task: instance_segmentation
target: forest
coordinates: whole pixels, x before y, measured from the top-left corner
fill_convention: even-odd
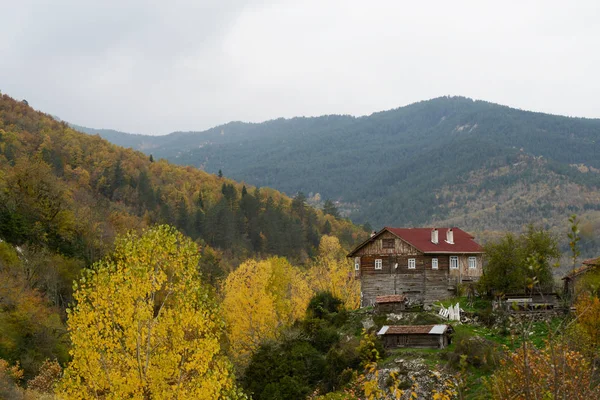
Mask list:
[[[520,232],[525,221],[539,221],[557,233],[566,222],[566,216],[576,212],[591,231],[600,228],[600,211],[597,206],[600,196],[600,165],[598,160],[600,120],[566,117],[525,111],[462,97],[442,97],[362,117],[335,115],[307,118],[278,119],[261,123],[233,122],[201,132],[178,132],[158,137],[83,129],[89,133],[98,133],[117,144],[138,149],[181,165],[192,165],[213,173],[222,170],[227,176],[261,186],[273,187],[293,196],[297,193],[320,194],[321,199],[334,201],[342,213],[357,223],[369,223],[372,227],[395,226],[458,225],[488,239],[504,231]],[[586,238],[590,250],[599,244],[593,234]]]
[[[102,139],[77,132],[52,117],[33,110],[26,104],[3,94],[0,98],[0,270],[2,276],[0,358],[19,363],[27,379],[36,374],[46,357],[63,362],[68,359],[69,344],[65,326],[66,310],[73,301],[73,283],[82,272],[111,252],[116,238],[129,232],[140,232],[157,224],[172,224],[198,244],[202,257],[198,267],[206,282],[215,286],[240,263],[250,258],[284,257],[307,269],[316,257],[323,235],[333,235],[345,248],[367,236],[366,232],[348,221],[309,207],[301,193],[291,199],[272,189],[253,187],[188,167],[176,166],[132,150],[120,148]]]

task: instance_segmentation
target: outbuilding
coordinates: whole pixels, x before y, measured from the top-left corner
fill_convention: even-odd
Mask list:
[[[375,309],[376,311],[382,313],[393,313],[400,312],[405,310],[406,304],[407,299],[405,295],[386,295],[382,296],[376,296]]]
[[[412,348],[435,348],[442,349],[448,346],[451,342],[451,333],[453,333],[452,325],[442,324],[436,325],[409,325],[403,326],[397,325],[387,326],[383,326],[377,334],[381,339],[385,348],[411,347]]]

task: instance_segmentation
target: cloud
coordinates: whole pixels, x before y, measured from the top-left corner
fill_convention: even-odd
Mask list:
[[[469,1],[416,3],[391,1],[199,1],[152,2],[134,0],[126,1],[22,1],[3,5],[3,26],[0,38],[0,90],[18,98],[27,98],[33,106],[77,124],[156,134],[179,130],[199,130],[232,120],[259,121],[272,118],[333,113],[364,114],[446,94],[464,95],[528,109],[569,115],[600,117],[595,105],[600,82],[595,73],[600,60],[598,52],[600,6],[594,1],[567,4],[563,2],[514,2],[492,3]]]

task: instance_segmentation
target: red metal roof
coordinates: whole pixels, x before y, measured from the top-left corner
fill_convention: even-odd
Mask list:
[[[436,244],[431,242],[431,232],[434,228],[396,228],[386,227],[386,229],[410,244],[419,250],[425,253],[483,253],[483,249],[479,244],[475,242],[473,236],[459,228],[451,228],[453,232],[453,244],[448,243],[446,240],[448,228],[436,228],[438,231],[438,243]]]
[[[376,303],[379,304],[390,303],[403,302],[407,299],[405,295],[385,295],[383,296],[376,296]]]

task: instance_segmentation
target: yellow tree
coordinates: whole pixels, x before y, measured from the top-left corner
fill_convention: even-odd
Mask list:
[[[275,338],[282,328],[289,325],[304,315],[312,293],[301,271],[291,265],[283,258],[271,258],[264,261],[249,260],[240,265],[234,272],[230,273],[224,284],[224,293],[223,308],[228,327],[228,333],[232,356],[238,367],[243,368],[247,365],[253,353],[263,341]]]
[[[567,336],[574,347],[592,360],[597,357],[600,347],[600,299],[594,296],[590,296],[585,293],[580,295],[577,301],[574,305],[575,309],[574,316],[574,322],[567,331]]]
[[[346,308],[351,309],[357,308],[360,304],[360,283],[354,276],[354,271],[351,262],[347,260],[338,238],[331,236],[324,235],[321,239],[319,247],[319,255],[316,260],[310,271],[310,282],[312,287],[315,292],[328,291],[343,301]]]
[[[96,398],[111,399],[188,399],[214,399],[235,397],[234,379],[231,372],[231,364],[221,351],[220,344],[224,326],[216,304],[200,281],[197,269],[199,256],[197,245],[169,226],[163,225],[145,231],[141,237],[131,234],[117,238],[114,253],[88,270],[75,287],[75,306],[69,310],[68,327],[72,343],[71,360],[57,389],[61,397],[72,399]]]

